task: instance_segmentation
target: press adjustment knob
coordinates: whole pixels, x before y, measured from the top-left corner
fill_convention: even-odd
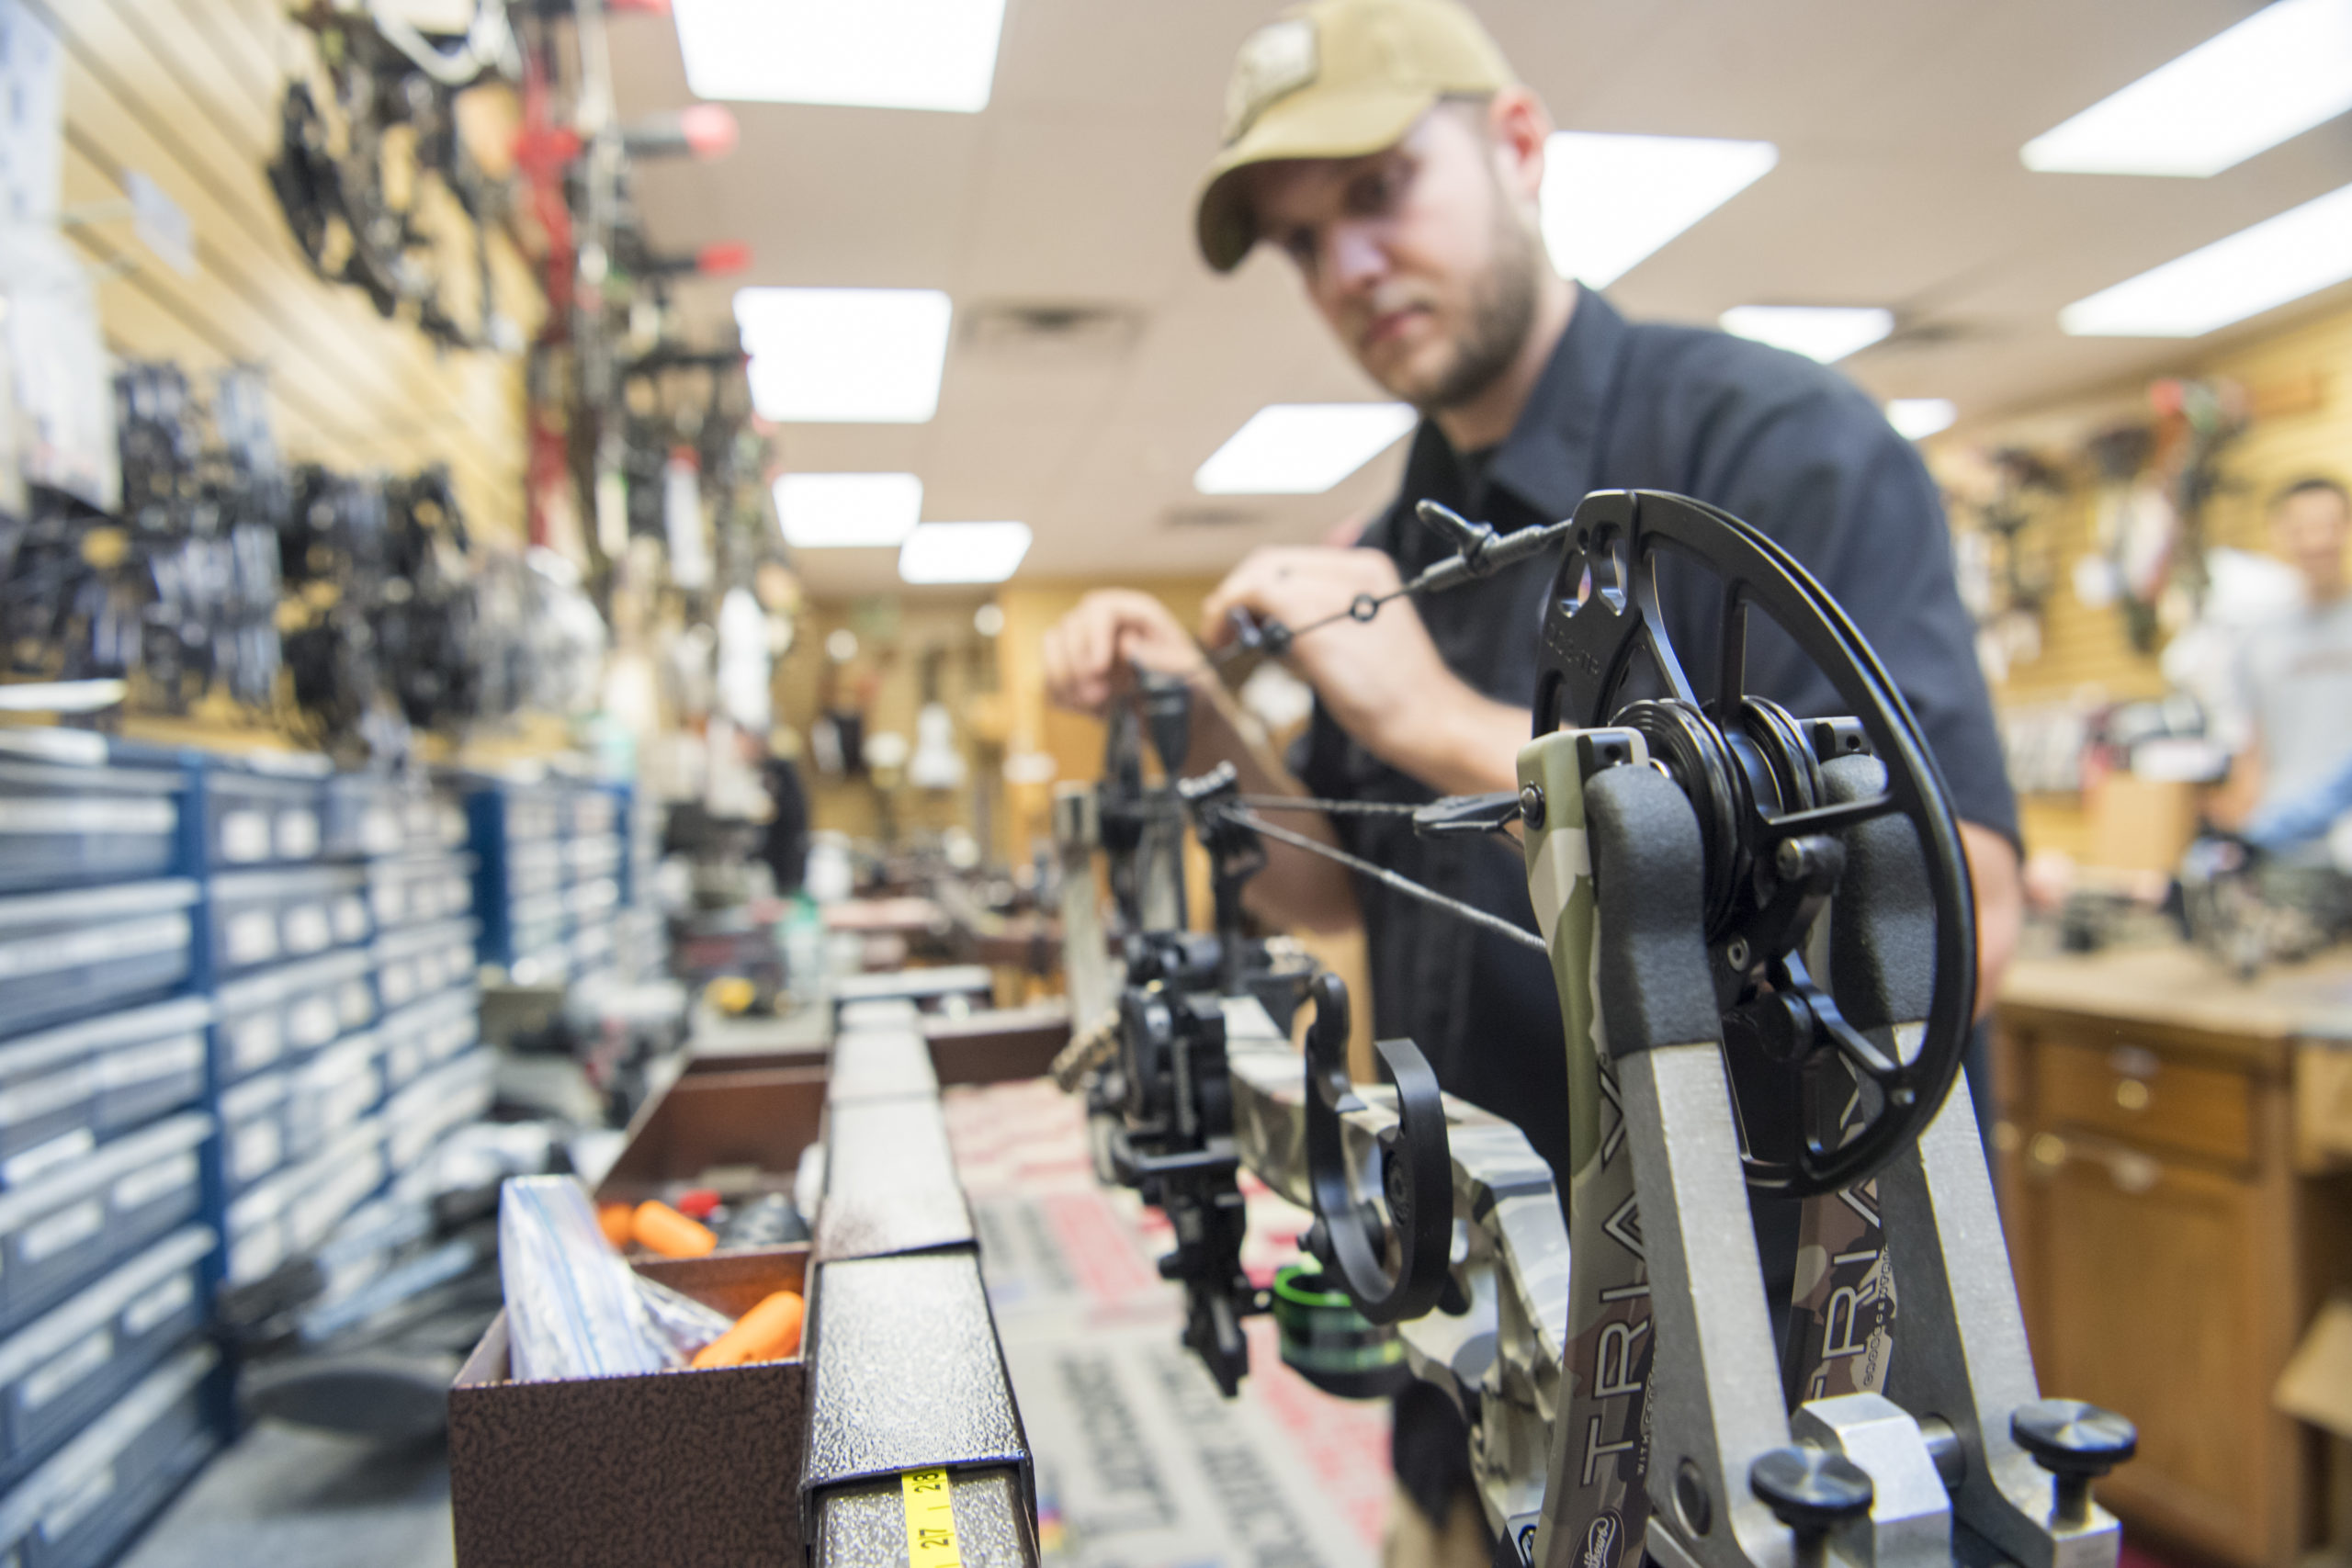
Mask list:
[[[1822,1568],[1826,1561],[1826,1540],[1833,1527],[1868,1512],[1875,1496],[1871,1476],[1841,1453],[1803,1445],[1768,1450],[1754,1461],[1749,1475],[1751,1490],[1795,1536],[1797,1568]]]
[[[2137,1437],[2134,1424],[2121,1416],[2082,1402],[2047,1398],[2021,1406],[2014,1412],[2010,1423],[2013,1438],[2043,1468],[2053,1475],[2055,1497],[2052,1523],[2061,1529],[2079,1528],[2090,1522],[2092,1482],[2135,1454]]]

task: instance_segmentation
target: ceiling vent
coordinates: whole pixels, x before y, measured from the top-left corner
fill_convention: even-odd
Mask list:
[[[992,301],[970,306],[964,314],[963,344],[970,353],[1010,362],[1053,364],[1096,363],[1123,357],[1141,336],[1143,311],[1132,306],[1097,302]]]

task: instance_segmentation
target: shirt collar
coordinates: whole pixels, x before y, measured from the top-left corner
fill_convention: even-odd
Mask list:
[[[1576,310],[1512,429],[1487,468],[1487,483],[1503,487],[1546,522],[1566,519],[1591,487],[1615,380],[1630,336],[1627,321],[1598,291],[1579,286]],[[1407,484],[1418,495],[1451,489],[1462,468],[1458,458],[1434,421],[1422,421],[1408,457]]]

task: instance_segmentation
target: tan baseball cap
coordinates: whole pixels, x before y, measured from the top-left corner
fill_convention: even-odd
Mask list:
[[[1196,234],[1204,257],[1220,273],[1238,265],[1258,238],[1253,216],[1234,175],[1247,166],[1277,160],[1359,157],[1394,145],[1446,94],[1490,94],[1516,81],[1495,43],[1469,10],[1453,0],[1309,0],[1252,33],[1238,51],[1227,89],[1222,150],[1207,172],[1196,209]]]

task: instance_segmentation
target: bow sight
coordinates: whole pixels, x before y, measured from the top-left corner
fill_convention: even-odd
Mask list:
[[[1187,1338],[1228,1393],[1247,1363],[1238,1320],[1267,1301],[1238,1268],[1240,1168],[1316,1213],[1307,1242],[1330,1288],[1374,1324],[1393,1324],[1404,1369],[1448,1392],[1471,1427],[1471,1465],[1504,1568],[1779,1568],[1822,1563],[2112,1568],[2119,1527],[2089,1500],[2089,1481],[2133,1451],[2130,1423],[2084,1404],[2040,1399],[1969,1097],[1953,1093],[1974,1002],[1973,916],[1965,860],[1941,778],[1898,691],[1844,611],[1773,541],[1718,510],[1661,492],[1598,492],[1544,535],[1565,545],[1543,622],[1533,738],[1518,757],[1520,794],[1419,807],[1419,832],[1487,831],[1515,815],[1566,1026],[1572,1134],[1566,1225],[1553,1173],[1509,1122],[1443,1095],[1409,1041],[1379,1045],[1392,1084],[1355,1086],[1346,1071],[1347,991],[1317,975],[1303,1065],[1281,1020],[1231,982],[1224,898],[1215,938],[1164,929],[1130,937],[1115,1024],[1096,1038],[1090,1093],[1107,1172],[1170,1210],[1179,1245],[1162,1269],[1188,1286]],[[1655,562],[1670,555],[1722,582],[1723,645],[1703,697],[1682,666],[1659,609]],[[1746,687],[1747,627],[1759,610],[1827,676],[1848,716],[1802,719]],[[1776,1346],[1748,1206],[1750,1191],[1803,1198],[1802,1258],[1782,1344]],[[1241,870],[1267,824],[1217,776],[1177,786],[1216,862]],[[1109,799],[1060,816],[1066,872],[1113,842]]]

